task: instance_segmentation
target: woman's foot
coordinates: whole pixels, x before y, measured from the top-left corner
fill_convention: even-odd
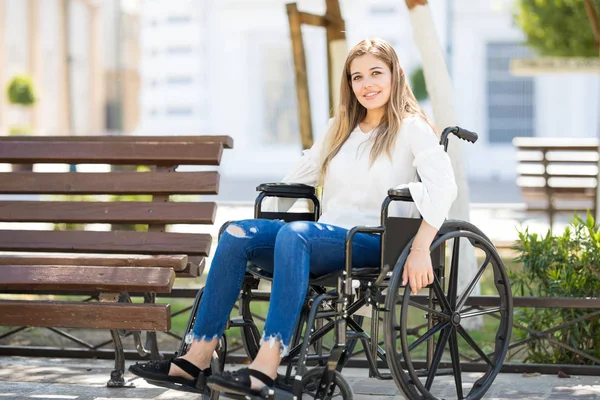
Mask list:
[[[182,359],[187,361],[193,365],[200,370],[203,371],[210,368],[210,358],[208,361],[195,359],[188,354],[181,357],[178,357],[178,359]],[[176,364],[172,362],[168,373],[169,376],[182,377],[188,379],[195,379],[195,378]]]
[[[248,367],[248,369],[260,372],[261,373],[273,380],[275,380],[277,376],[277,365],[262,364],[255,359]],[[267,384],[254,376],[250,375],[251,383],[251,389],[255,391],[259,391],[265,386],[271,386]]]
[[[154,385],[165,387],[172,389],[203,393],[207,390],[206,381],[212,374],[210,367],[206,369],[202,370],[190,362],[182,358],[176,358],[171,360],[159,361],[152,361],[144,363],[137,363],[129,367],[130,372],[144,379]],[[170,372],[173,366],[176,366],[181,372],[176,375],[171,375]]]
[[[207,380],[207,384],[212,390],[232,394],[256,396],[261,394],[261,390],[265,387],[273,387],[274,383],[274,379],[257,370],[247,368],[243,368],[235,371],[226,371],[220,374],[213,375]]]
[[[246,395],[257,395],[265,386],[272,387],[277,376],[277,371],[280,361],[280,344],[278,340],[273,343],[264,342],[261,346],[257,355],[251,364],[246,368],[231,372],[227,372],[211,377],[208,381],[208,385],[215,390]]]
[[[206,388],[206,380],[212,373],[210,366],[214,350],[218,341],[215,338],[212,342],[200,341],[195,341],[186,354],[180,357],[164,361],[154,361],[143,363],[137,363],[129,367],[129,371],[136,375],[145,379],[150,383],[175,389],[198,391],[203,392]]]
[[[215,350],[218,344],[218,339],[212,339],[211,341],[199,340],[195,340],[190,347],[186,354],[180,357],[179,358],[187,361],[202,371],[208,369],[210,366],[214,350]],[[169,371],[169,376],[176,376],[189,379],[193,378],[189,373],[185,371],[177,365],[173,363],[171,363]]]

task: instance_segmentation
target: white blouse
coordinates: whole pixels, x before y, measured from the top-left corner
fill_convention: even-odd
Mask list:
[[[457,188],[450,159],[440,144],[439,140],[427,122],[418,116],[411,116],[403,119],[391,159],[384,153],[370,166],[370,152],[373,142],[373,131],[364,134],[358,127],[353,131],[336,156],[330,162],[323,186],[322,213],[319,222],[335,225],[349,229],[355,226],[374,226],[380,224],[381,205],[390,188],[408,187],[415,203],[394,202],[390,209],[390,215],[418,218],[420,214],[425,221],[437,229],[441,227],[457,194]],[[299,183],[315,186],[318,182],[323,157],[321,153],[325,135],[322,135],[309,150],[305,150],[301,158],[293,169],[283,178],[282,182],[291,183]],[[295,203],[296,199],[279,199],[269,197],[263,203],[262,209],[266,211],[286,211]],[[417,171],[421,181],[416,181]]]

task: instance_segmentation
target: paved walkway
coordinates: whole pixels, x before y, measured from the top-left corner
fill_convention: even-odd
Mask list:
[[[121,399],[138,400],[200,400],[202,396],[152,386],[128,373],[126,374],[127,388],[116,389],[106,388],[105,384],[113,365],[111,361],[103,360],[87,360],[11,357],[0,357],[0,399],[21,400],[58,400],[117,400]],[[491,400],[524,399],[535,400],[549,399],[558,400],[600,400],[600,376],[574,376],[570,378],[558,378],[554,376],[542,375],[525,377],[519,374],[500,374],[484,398]],[[366,370],[352,369],[345,369],[344,374],[351,383],[357,400],[379,400],[404,399],[392,381],[382,381],[367,378]],[[437,379],[451,379],[451,377],[440,377]]]

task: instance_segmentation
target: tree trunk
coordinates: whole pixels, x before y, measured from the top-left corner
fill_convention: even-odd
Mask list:
[[[348,51],[345,32],[345,23],[342,18],[339,0],[326,0],[326,15],[328,22],[326,29],[327,50],[328,60],[328,76],[329,98],[329,112],[330,118],[334,116],[336,108],[339,104],[340,83]]]
[[[408,8],[413,31],[413,35],[421,56],[427,89],[431,102],[436,126],[439,132],[449,126],[457,126],[454,108],[452,84],[444,58],[444,53],[439,39],[436,32],[432,16],[426,0],[405,0]],[[449,141],[449,152],[458,188],[458,196],[449,213],[449,218],[467,221],[470,219],[469,193],[465,168],[462,153],[462,145],[456,137],[452,137]],[[462,240],[460,249],[459,292],[468,285],[469,281],[475,276],[478,268],[477,262],[473,248],[467,241]],[[476,329],[482,327],[483,320],[479,317],[469,319],[468,329]],[[480,295],[480,288],[478,284],[471,295]]]

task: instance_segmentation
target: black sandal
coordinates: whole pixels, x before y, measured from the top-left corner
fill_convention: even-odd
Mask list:
[[[211,367],[201,370],[190,362],[182,358],[172,358],[174,359],[163,361],[153,361],[141,364],[137,363],[129,367],[129,371],[138,376],[143,378],[151,384],[176,390],[180,390],[198,393],[207,393],[208,389],[206,385],[207,379],[212,374]],[[194,378],[190,379],[178,376],[170,376],[169,373],[171,362]]]
[[[248,396],[260,396],[262,391],[263,390],[251,390],[251,376],[256,378],[266,385],[264,386],[269,388],[273,387],[275,381],[263,373],[259,371],[247,368],[244,368],[236,371],[227,371],[220,374],[215,374],[208,379],[207,384],[212,390],[233,394],[236,394]]]

